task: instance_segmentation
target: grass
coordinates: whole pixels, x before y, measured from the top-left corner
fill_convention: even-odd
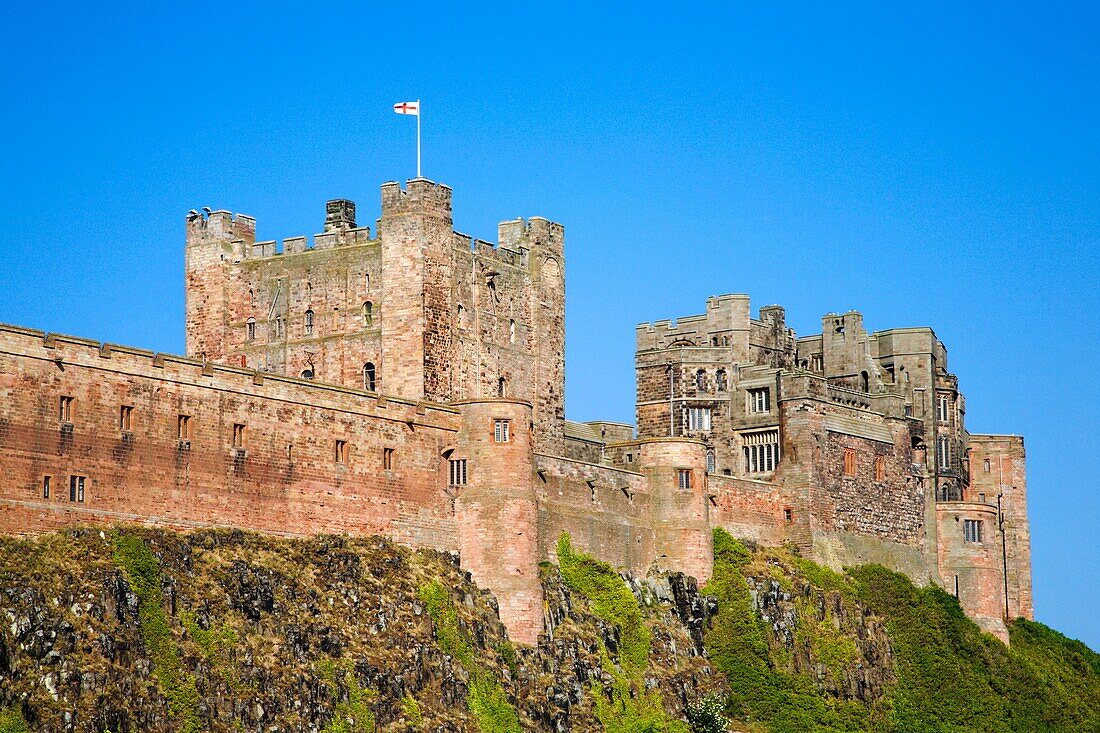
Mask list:
[[[164,601],[161,583],[160,563],[140,536],[120,529],[115,532],[112,538],[113,559],[124,574],[139,600],[139,619],[142,639],[153,665],[153,674],[162,693],[168,701],[169,711],[176,723],[178,733],[199,733],[202,729],[198,707],[199,697],[194,678],[183,666],[179,647],[171,630],[163,605]]]
[[[635,597],[620,575],[606,563],[573,550],[569,535],[563,532],[557,544],[557,555],[563,580],[569,589],[585,597],[593,614],[614,627],[618,633],[618,667],[614,664],[606,648],[600,643],[603,669],[613,680],[609,699],[598,687],[593,689],[595,715],[606,733],[691,733],[686,723],[671,718],[664,709],[660,690],[645,690],[643,675],[649,663],[652,636]]]
[[[443,651],[455,658],[470,675],[468,687],[467,706],[481,733],[522,733],[518,715],[494,671],[488,668],[475,658],[469,639],[459,625],[457,613],[451,594],[440,582],[434,580],[420,587],[418,594],[434,623],[436,637]],[[514,663],[514,649],[511,656]]]

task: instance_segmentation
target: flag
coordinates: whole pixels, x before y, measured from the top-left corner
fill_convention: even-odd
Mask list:
[[[400,114],[414,115],[419,116],[419,101],[413,102],[401,102],[394,104],[394,109],[395,113]]]

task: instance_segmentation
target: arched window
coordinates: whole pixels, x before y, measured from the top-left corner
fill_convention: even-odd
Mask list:
[[[247,340],[252,342],[255,338],[256,332],[256,322],[255,318],[249,318],[247,321]]]
[[[364,280],[365,290],[369,292],[370,286],[370,274],[365,272],[364,276]]]
[[[376,391],[376,378],[375,365],[369,361],[363,368],[363,380],[364,390],[372,392]]]
[[[305,334],[310,336],[313,332],[314,322],[314,313],[311,309],[307,309],[305,313]]]
[[[708,451],[706,455],[706,464],[708,473],[715,473],[716,464],[715,459],[715,455],[713,451]]]
[[[862,371],[860,374],[860,380],[861,390],[864,392],[869,392],[869,377],[868,372]]]
[[[303,370],[301,374],[302,379],[312,380],[314,377],[314,373],[312,369],[306,368],[308,369]]]
[[[362,307],[363,318],[365,326],[370,327],[373,325],[373,305],[371,301],[365,301]]]
[[[697,391],[702,392],[706,391],[706,371],[701,369],[696,372],[695,378],[695,382]]]
[[[511,344],[515,344],[516,340],[516,324],[514,320],[509,320],[509,339]]]
[[[722,392],[727,391],[727,375],[725,369],[719,369],[716,373],[715,378],[717,391]]]
[[[497,390],[497,396],[501,398],[506,397],[506,381],[505,377],[501,377],[498,379]]]
[[[465,310],[463,304],[457,304],[457,322],[459,328],[465,328]]]

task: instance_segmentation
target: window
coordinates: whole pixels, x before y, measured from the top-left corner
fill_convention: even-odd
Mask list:
[[[819,373],[824,371],[823,360],[823,354],[813,354],[810,359],[810,370]]]
[[[983,493],[979,493],[979,502],[984,504],[985,502],[986,504],[986,495],[983,491]]]
[[[305,311],[305,335],[312,335],[314,326],[314,312],[310,309]]]
[[[44,499],[49,499],[51,494],[51,483],[52,477],[47,475],[43,477],[43,486],[42,495]]]
[[[885,460],[883,456],[876,456],[875,461],[875,480],[880,482],[885,480]]]
[[[509,442],[510,420],[504,419],[496,419],[494,422],[494,442],[501,443]]]
[[[335,440],[335,462],[339,464],[347,464],[348,460],[348,446],[346,440]]]
[[[968,543],[983,543],[983,522],[979,520],[964,519],[963,523],[964,535],[964,541]]]
[[[991,467],[990,459],[983,459],[983,473],[990,473]]]
[[[856,450],[849,448],[845,448],[843,455],[843,472],[845,476],[851,477],[856,475]]]
[[[950,397],[946,394],[940,394],[937,399],[937,419],[941,422],[949,422],[950,406]]]
[[[233,448],[242,449],[245,447],[245,424],[233,424],[232,441]]]
[[[364,325],[370,328],[373,324],[373,303],[367,300],[362,307],[362,313],[364,321]]]
[[[247,340],[251,341],[255,340],[256,332],[256,322],[255,318],[249,318],[247,321]]]
[[[514,320],[509,320],[509,340],[511,344],[515,344],[516,340],[516,324]]]
[[[453,459],[449,461],[449,486],[463,486],[467,484],[467,459]]]
[[[279,339],[283,338],[285,331],[285,322],[283,317],[277,317],[274,321],[274,338]]]
[[[714,473],[716,469],[715,460],[715,455],[713,451],[708,451],[706,455],[706,465],[708,473]]]
[[[62,423],[72,423],[72,410],[74,399],[72,396],[61,396],[59,402],[59,418]]]
[[[749,413],[767,413],[770,409],[769,390],[765,388],[751,389],[747,390],[748,398]]]
[[[941,468],[949,468],[951,465],[951,442],[949,436],[940,436],[937,441],[937,460]]]
[[[383,448],[383,466],[384,470],[393,470],[394,454],[394,448]]]
[[[677,469],[678,481],[678,485],[680,489],[691,489],[693,486],[692,475],[693,473],[691,469]]]
[[[777,429],[758,432],[742,434],[741,438],[745,469],[745,473],[764,473],[774,471],[779,461],[779,434]]]
[[[376,391],[376,378],[375,365],[369,361],[363,368],[363,386],[364,390],[372,392]]]
[[[314,379],[314,371],[308,368],[303,370],[301,374],[302,379],[310,380]]]
[[[463,304],[457,304],[457,319],[459,328],[466,328],[465,317],[465,310]]]
[[[181,414],[178,417],[178,439],[182,441],[189,441],[191,438],[191,416]]]
[[[689,431],[711,431],[711,408],[693,407],[688,409],[688,427]]]
[[[793,523],[793,510],[789,508],[785,508],[783,511],[784,515],[784,520],[787,524]]]
[[[497,397],[502,398],[506,397],[506,379],[503,377],[499,377],[497,385]]]
[[[120,407],[119,429],[123,432],[132,432],[132,422],[133,406],[124,405]]]
[[[718,392],[725,392],[727,389],[727,374],[725,370],[719,369],[715,375],[716,388]]]
[[[73,475],[70,478],[70,494],[69,501],[83,503],[85,499],[85,477],[81,476]]]
[[[706,377],[706,371],[701,369],[696,372],[695,381],[696,390],[700,392],[707,392]]]

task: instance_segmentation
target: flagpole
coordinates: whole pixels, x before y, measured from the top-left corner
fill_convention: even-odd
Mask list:
[[[417,103],[417,178],[421,177],[421,111],[420,101],[418,98]]]

